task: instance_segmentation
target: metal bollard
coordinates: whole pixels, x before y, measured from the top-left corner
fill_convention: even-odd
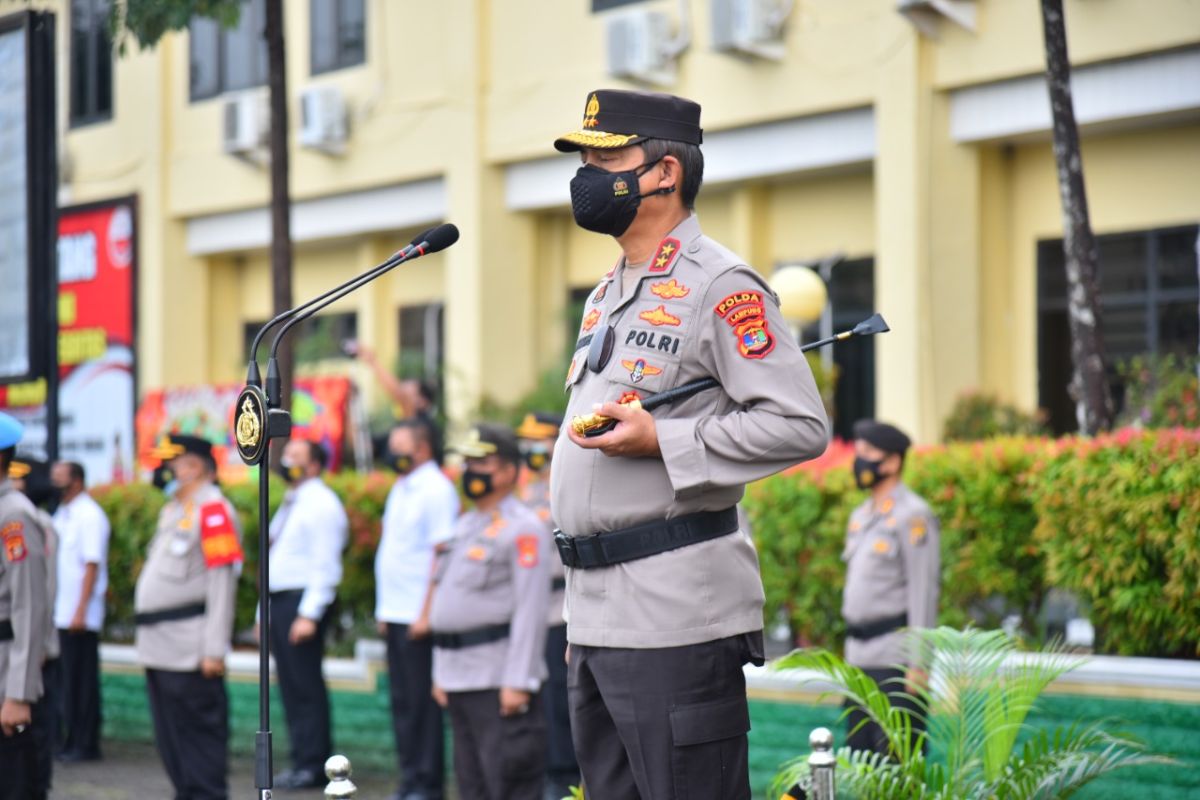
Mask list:
[[[324,796],[333,800],[349,800],[356,796],[357,789],[355,785],[350,779],[352,768],[349,759],[341,755],[332,755],[325,763],[325,774],[330,781],[324,791]]]
[[[833,735],[829,729],[821,727],[811,731],[809,740],[812,751],[808,759],[812,783],[811,796],[813,800],[835,800],[835,775],[836,757],[832,751],[833,743]]]

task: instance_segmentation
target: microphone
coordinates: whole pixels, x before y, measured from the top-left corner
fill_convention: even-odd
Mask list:
[[[434,226],[419,234],[406,246],[392,255],[388,260],[357,277],[332,289],[317,297],[293,308],[287,309],[273,318],[259,329],[254,338],[250,350],[246,385],[262,386],[257,359],[258,348],[266,333],[276,325],[291,316],[304,310],[321,301],[355,281],[370,275],[385,266],[393,266],[410,253],[420,244],[426,242],[430,235],[441,226]]]
[[[384,274],[400,264],[447,248],[457,242],[460,234],[455,225],[447,223],[435,227],[417,237],[420,241],[405,248],[378,266],[292,311],[292,315],[275,336],[271,346],[266,385],[268,402],[272,407],[277,407],[282,383],[278,370],[276,356],[279,345],[288,332],[297,324],[307,319],[324,308]]]

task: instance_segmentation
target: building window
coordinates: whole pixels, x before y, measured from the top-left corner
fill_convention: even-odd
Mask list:
[[[268,75],[267,47],[264,35],[265,25],[265,0],[249,0],[243,3],[237,26],[225,30],[215,19],[197,18],[190,23],[190,97],[193,101],[213,97],[225,92],[245,89],[266,84]]]
[[[71,0],[70,84],[70,122],[72,127],[112,119],[112,73],[113,61],[111,41],[108,28],[109,0]]]
[[[296,365],[309,365],[327,361],[349,359],[346,350],[346,343],[355,340],[357,336],[357,314],[352,312],[317,315],[300,323],[287,335],[293,343]],[[255,321],[243,326],[243,350],[248,351],[255,336],[264,323]],[[266,348],[260,346],[260,353]]]
[[[1200,282],[1197,271],[1198,226],[1098,236],[1102,326],[1113,388],[1119,412],[1124,391],[1115,367],[1136,356],[1195,355],[1200,334]],[[1072,370],[1064,256],[1061,239],[1038,243],[1038,343],[1039,405],[1047,412],[1049,426],[1058,434],[1076,430],[1075,407],[1067,392]]]
[[[444,305],[440,303],[400,307],[399,313],[399,374],[405,378],[416,378],[426,380],[436,380],[441,374],[444,356],[443,334],[444,314]]]
[[[365,61],[365,19],[364,0],[311,0],[310,19],[311,73],[316,74],[361,64]]]
[[[592,0],[592,13],[604,11],[615,8],[636,3],[645,2],[645,0]]]

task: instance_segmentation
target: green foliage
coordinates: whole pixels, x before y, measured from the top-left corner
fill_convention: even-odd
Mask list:
[[[1031,483],[1037,518],[1036,537],[1045,559],[1048,582],[1073,591],[1089,600],[1101,649],[1125,655],[1159,654],[1186,657],[1200,656],[1200,491],[1200,432],[1168,431],[1155,435],[1126,431],[1098,440],[1062,440],[1039,467],[1037,480]]]
[[[239,20],[242,4],[241,0],[126,0],[111,3],[109,22],[110,35],[122,54],[125,52],[127,35],[131,35],[140,47],[153,48],[167,31],[185,30],[193,18],[202,17],[214,19],[227,28],[236,26]]]
[[[537,386],[514,403],[506,405],[485,397],[481,402],[477,417],[482,420],[513,426],[518,425],[528,413],[543,412],[565,414],[568,396],[564,390],[564,380],[568,362],[565,358],[561,363],[545,370],[540,374]]]
[[[927,732],[913,737],[909,716],[890,705],[886,693],[861,671],[825,650],[799,650],[772,665],[777,669],[810,669],[818,679],[833,685],[835,692],[863,708],[867,716],[882,728],[891,747],[888,756],[841,749],[837,755],[837,794],[843,798],[918,800],[1019,800],[1068,797],[1099,776],[1134,765],[1170,763],[1168,759],[1145,754],[1139,742],[1109,734],[1099,724],[1062,726],[1050,732],[1030,729],[1026,717],[1048,685],[1081,663],[1053,648],[1041,656],[1020,656],[1013,641],[1000,631],[956,630],[944,627],[918,634],[922,648],[938,654],[934,672],[941,688],[936,694],[911,683],[904,688],[918,698],[919,716],[926,720]],[[808,779],[806,761],[802,757],[785,765],[771,788],[775,797],[798,781],[804,786]]]
[[[1045,432],[1043,423],[1037,415],[1028,414],[990,395],[970,392],[959,397],[944,423],[943,438],[946,442],[979,440],[1000,436],[1037,436]]]
[[[90,492],[106,513],[110,523],[111,531],[108,561],[109,582],[106,616],[107,639],[131,640],[133,636],[134,596],[135,580],[143,565],[149,544],[156,529],[157,518],[165,499],[162,493],[149,484],[130,484],[95,488]]]
[[[1198,366],[1196,357],[1185,358],[1177,355],[1170,355],[1159,358],[1136,357],[1120,366],[1119,372],[1125,383],[1125,409],[1121,420],[1123,424],[1152,428],[1183,426],[1194,428],[1200,426],[1200,379],[1197,372]]]

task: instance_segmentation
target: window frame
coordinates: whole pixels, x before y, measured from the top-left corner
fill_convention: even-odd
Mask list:
[[[107,19],[112,0],[70,0],[69,6],[68,43],[68,125],[71,130],[111,121],[115,110],[115,61],[107,28]],[[86,86],[83,91],[84,105],[88,107],[85,112],[80,112],[76,107],[74,86],[75,82],[75,24],[79,5],[88,5],[91,23],[86,36],[88,52],[85,56],[89,67],[87,71]],[[109,108],[105,111],[97,111],[99,95],[99,51],[103,42],[108,42],[109,74]]]
[[[326,74],[367,64],[368,56],[367,25],[367,0],[309,0],[309,69],[312,76]],[[346,58],[346,50],[339,30],[335,37],[335,56],[332,64],[319,66],[316,61],[317,48],[315,39],[317,27],[316,25],[318,5],[324,3],[329,4],[336,27],[341,17],[341,7],[344,2],[360,2],[362,7],[362,42],[361,57],[352,61]]]
[[[264,35],[255,34],[252,27],[248,37],[258,45],[251,48],[253,60],[258,60],[260,52],[263,65],[261,79],[246,86],[231,87],[227,71],[227,57],[230,35],[238,32],[244,21],[244,17],[239,17],[239,28],[225,28],[215,20],[207,18],[194,18],[188,28],[188,91],[189,103],[195,103],[222,97],[227,94],[252,90],[269,85],[269,67],[266,51],[267,45]],[[217,35],[215,56],[216,68],[216,90],[211,92],[197,93],[193,85],[193,58],[195,43],[194,26],[199,23],[215,25]],[[265,26],[265,0],[243,0],[241,14],[254,14],[258,8],[258,18]]]

